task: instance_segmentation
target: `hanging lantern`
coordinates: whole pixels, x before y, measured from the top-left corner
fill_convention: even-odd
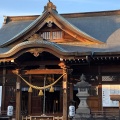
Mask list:
[[[44,91],[40,90],[38,95],[41,96],[43,96],[43,92]]]
[[[29,87],[28,92],[32,92],[32,87]]]
[[[53,86],[51,86],[49,92],[54,92],[54,90]]]

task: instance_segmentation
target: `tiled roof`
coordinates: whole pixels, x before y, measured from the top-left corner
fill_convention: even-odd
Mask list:
[[[0,50],[2,54],[0,56],[1,58],[6,57],[8,57],[14,54],[14,52],[16,52],[23,49],[26,49],[26,47],[29,49],[31,49],[35,47],[36,49],[36,47],[47,48],[60,53],[61,55],[65,55],[65,56],[67,55],[78,56],[95,55],[102,55],[106,54],[110,55],[112,52],[113,56],[115,54],[120,54],[120,47],[116,45],[111,44],[97,45],[96,46],[90,45],[87,46],[78,44],[79,45],[68,44],[64,45],[66,44],[57,44],[49,41],[43,40],[36,40],[34,41],[29,41],[23,42],[10,49],[11,48],[3,48],[5,49],[0,48]]]
[[[67,21],[77,28],[77,29],[83,31],[86,35],[86,33],[94,38],[101,40],[101,41],[107,43],[103,45],[94,45],[96,46],[88,45],[88,46],[75,43],[69,44],[68,43],[64,44],[59,44],[60,47],[69,52],[79,52],[77,53],[85,52],[89,52],[93,53],[98,52],[119,52],[120,50],[119,44],[120,42],[120,21],[120,14],[114,14],[116,15],[111,14],[113,15],[105,15],[85,16],[69,17],[69,14],[66,18],[63,14],[63,19]],[[21,31],[23,32],[29,27],[36,22],[39,18],[34,21],[32,20],[13,21],[6,23],[0,30],[0,45],[10,40],[21,33]],[[9,48],[0,48],[0,53],[6,52],[11,49]],[[41,16],[36,16],[39,17]]]
[[[6,51],[3,52],[5,53],[0,54],[0,58],[2,58],[7,57],[5,58],[12,56],[17,52],[21,50],[25,50],[23,49],[27,50],[28,48],[28,50],[33,48],[37,48],[40,47],[46,49],[50,49],[54,51],[59,52],[59,54],[67,56],[67,55],[74,56],[78,56],[86,54],[86,55],[90,55],[92,53],[88,51],[75,51],[73,47],[72,46],[70,50],[69,47],[71,46],[66,46],[66,47],[62,45],[57,44],[49,41],[43,40],[38,40],[40,39],[32,41],[27,41],[20,43],[14,47],[10,49],[7,49],[6,47]]]
[[[14,22],[10,22],[4,25],[0,30],[0,45],[1,45],[6,42],[10,40],[18,34],[20,34],[20,32],[26,28],[26,27],[30,25],[32,21],[22,21],[16,22],[18,21]]]
[[[91,36],[95,38],[101,40],[99,41],[105,42],[107,41],[110,35],[118,29],[120,28],[120,15],[112,15],[108,16],[98,16],[86,17],[82,16],[84,17],[70,18],[65,18],[66,20],[75,26],[76,26],[77,29],[79,29],[85,33],[86,33]],[[11,39],[12,38],[17,34],[19,33],[31,24],[33,21],[30,20],[29,22],[28,20],[26,21],[10,22],[4,25],[0,30],[0,44],[1,44],[6,41]]]
[[[106,42],[110,35],[118,29],[120,28],[120,15],[112,15],[110,16],[101,16],[85,17],[70,18],[66,18],[68,21],[74,25],[79,29],[80,29],[86,33],[87,33],[97,39],[101,40],[102,42]]]

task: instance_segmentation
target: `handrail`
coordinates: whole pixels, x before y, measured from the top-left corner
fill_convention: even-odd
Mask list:
[[[0,115],[7,115],[7,111],[0,111]],[[13,115],[15,115],[15,111],[13,111]]]
[[[118,117],[119,115],[119,111],[91,111],[91,115],[94,117],[101,117],[99,116],[104,117]]]

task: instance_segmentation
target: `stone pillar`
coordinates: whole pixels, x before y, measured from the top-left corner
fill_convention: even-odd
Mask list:
[[[76,85],[78,88],[78,93],[76,95],[80,100],[80,102],[77,109],[76,108],[76,113],[73,120],[77,120],[81,118],[85,119],[83,118],[89,118],[90,116],[90,110],[88,106],[86,101],[89,95],[88,93],[88,89],[90,86],[91,85],[87,82],[85,82],[86,79],[84,75],[82,74],[80,78],[81,81],[76,84]]]
[[[21,79],[18,75],[17,77],[16,86],[16,120],[21,120]],[[15,71],[18,73],[16,74],[20,74],[20,71],[19,70]]]

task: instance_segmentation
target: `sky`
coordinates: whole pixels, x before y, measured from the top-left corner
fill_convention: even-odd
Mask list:
[[[92,12],[102,11],[115,10],[120,10],[120,0],[51,0],[57,8],[58,13],[72,13],[77,12],[75,13]],[[40,15],[43,11],[45,5],[47,4],[48,0],[0,0],[0,28],[2,25],[4,17],[2,16],[16,16],[33,15]]]

